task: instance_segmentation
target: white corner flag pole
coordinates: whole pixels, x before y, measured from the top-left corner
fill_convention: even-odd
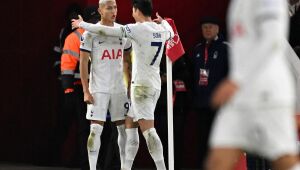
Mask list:
[[[167,75],[167,108],[168,114],[167,112],[167,117],[168,123],[167,121],[168,127],[168,160],[169,170],[174,170],[174,146],[173,127],[173,96],[172,91],[173,93],[172,86],[172,62],[167,55],[166,59]]]

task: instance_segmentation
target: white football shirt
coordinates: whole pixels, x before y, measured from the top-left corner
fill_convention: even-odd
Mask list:
[[[134,52],[134,56],[132,70],[132,86],[139,85],[156,88],[156,89],[160,89],[161,87],[160,68],[160,64],[164,48],[165,43],[170,37],[170,32],[160,25],[153,22],[145,22],[141,23],[130,24],[126,25],[124,30],[125,30],[126,35],[132,42]]]
[[[97,34],[85,31],[81,39],[81,43],[80,47],[81,51],[85,51],[90,52],[91,60],[91,64],[89,84],[89,88],[91,93],[101,92],[106,93],[119,93],[126,92],[126,87],[123,78],[123,54],[124,50],[131,50],[131,42],[127,38],[117,37],[111,37]],[[114,28],[120,28],[121,26],[120,24],[114,23]],[[95,25],[101,25],[99,22]]]
[[[287,36],[288,26],[288,13],[286,0],[233,0],[229,10],[229,18],[230,41],[232,48],[230,48],[231,61],[230,70],[230,78],[239,84],[240,88],[236,101],[238,101],[246,104],[253,103],[264,103],[261,101],[269,101],[275,105],[284,104],[291,105],[294,100],[294,93],[293,80],[290,71],[288,67],[287,58],[285,54],[285,40]]]
[[[83,28],[89,31],[99,34],[104,34],[110,36],[120,37],[124,37],[130,39],[132,43],[135,56],[133,64],[132,73],[132,85],[139,85],[161,89],[161,83],[159,71],[160,71],[159,67],[165,43],[167,40],[174,36],[174,33],[170,25],[166,21],[162,21],[161,25],[154,22],[147,22],[131,24],[126,25],[121,27],[121,29],[114,29],[109,27],[86,23],[87,22],[82,22],[78,25]]]

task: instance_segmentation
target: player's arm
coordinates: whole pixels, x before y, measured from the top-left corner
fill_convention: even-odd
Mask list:
[[[130,40],[128,38],[124,47],[123,67],[124,77],[127,89],[128,89],[127,92],[128,92],[128,96],[130,96],[130,92],[131,78],[131,67],[132,69],[131,65],[131,63],[132,65],[131,60],[132,44]]]
[[[80,74],[81,79],[84,95],[84,101],[89,104],[90,104],[94,103],[93,98],[89,90],[89,84],[88,79],[89,75],[88,71],[89,65],[89,60],[90,54],[92,47],[93,36],[92,34],[88,32],[84,32],[81,38],[80,53],[80,66],[79,64]]]
[[[170,32],[170,37],[169,39],[173,38],[174,36],[175,35],[173,30],[169,23],[165,20],[163,20],[163,19],[158,13],[158,11],[156,14],[157,18],[153,20],[155,22],[162,25],[164,29]]]
[[[77,28],[79,27],[85,29],[85,30],[93,33],[100,34],[108,36],[122,37],[124,36],[123,34],[124,32],[122,27],[120,28],[111,27],[97,24],[86,23],[88,22],[83,21],[82,17],[79,14],[79,19],[72,19],[72,26]]]
[[[81,22],[80,22],[79,26],[84,29],[97,34],[102,34],[102,35],[118,37],[123,37],[123,34],[122,27],[119,28],[106,26],[97,24],[95,24],[87,23],[83,21]]]
[[[269,64],[272,59],[274,53],[281,53],[281,49],[283,48],[285,40],[283,39],[285,36],[287,21],[287,12],[284,7],[282,7],[278,0],[264,0],[269,2],[260,4],[266,4],[258,7],[257,12],[252,16],[254,17],[252,23],[257,33],[253,38],[257,40],[252,44],[246,44],[249,45],[253,45],[253,50],[256,52],[238,51],[240,56],[242,52],[243,58],[242,56],[241,60],[251,58],[251,62],[245,62],[234,60],[233,61],[239,63],[232,63],[230,70],[230,79],[232,80],[240,86],[247,84],[247,82],[255,81],[254,77],[264,69],[266,64]],[[242,39],[244,35],[234,35],[237,40]],[[272,3],[275,3],[271,5],[268,5],[270,1]],[[238,55],[237,53],[232,55]]]
[[[123,65],[124,79],[125,77],[126,86],[128,90],[128,96],[130,95],[130,91],[131,79],[131,70],[132,66],[131,59],[131,50],[127,51],[124,51]]]
[[[161,24],[165,29],[166,30],[170,32],[170,39],[174,37],[174,35],[175,35],[173,30],[169,23],[165,20],[163,20]]]
[[[88,52],[82,51],[80,53],[80,75],[83,88],[83,92],[89,92],[88,85],[88,76],[89,78],[88,71],[89,56],[90,54]]]
[[[89,59],[90,54],[89,52],[81,51],[80,54],[80,73],[81,81],[83,89],[84,95],[84,101],[89,104],[92,104],[93,102],[93,98],[89,90],[89,84],[88,79],[89,75],[88,71]]]

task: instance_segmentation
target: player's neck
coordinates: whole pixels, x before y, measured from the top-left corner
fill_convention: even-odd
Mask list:
[[[152,21],[151,17],[147,16],[141,16],[139,20],[139,22],[151,22]]]
[[[100,22],[101,25],[110,26],[114,26],[114,22],[109,21],[101,19]]]

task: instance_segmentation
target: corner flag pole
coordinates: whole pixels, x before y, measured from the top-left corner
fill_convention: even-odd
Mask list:
[[[172,62],[168,56],[166,58],[167,76],[167,107],[168,115],[167,113],[168,135],[168,160],[169,170],[174,170],[174,143],[173,128],[173,106],[172,81]]]
[[[173,37],[168,41],[166,51],[166,57],[167,77],[167,107],[168,115],[167,113],[168,127],[168,156],[169,170],[174,170],[174,138],[173,117],[173,93],[172,86],[173,88],[172,71],[172,62],[174,62],[178,59],[185,53],[176,28],[174,21],[170,18],[165,18],[165,20],[169,23],[172,28],[174,32],[174,37]]]

